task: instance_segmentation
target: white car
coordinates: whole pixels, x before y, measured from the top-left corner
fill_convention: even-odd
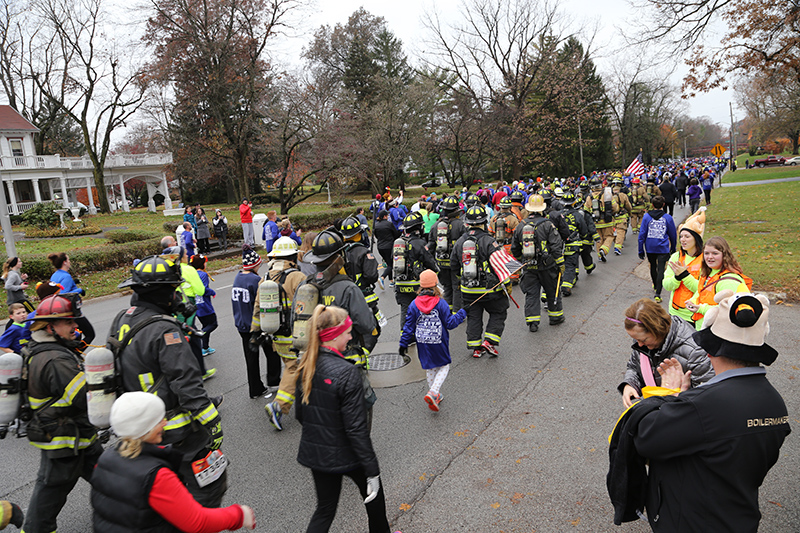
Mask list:
[[[799,164],[800,164],[800,156],[796,156],[785,160],[784,165],[785,166],[795,166]]]

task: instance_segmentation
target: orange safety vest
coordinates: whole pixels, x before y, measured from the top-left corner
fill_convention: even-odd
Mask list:
[[[723,279],[734,279],[741,278],[745,284],[749,279],[748,288],[752,286],[752,280],[736,272],[727,270],[723,270],[710,278],[700,277],[698,281],[698,294],[697,305],[705,303],[713,306],[718,305],[714,299],[716,292],[716,284]],[[694,313],[692,319],[696,321],[701,319],[705,316],[699,313]]]
[[[685,309],[685,302],[691,298],[694,293],[682,283],[681,283],[678,288],[674,291],[671,303],[673,309],[680,310]],[[681,251],[679,254],[679,263],[687,268],[688,274],[696,279],[699,278],[702,266],[702,253],[697,256],[688,264],[685,263],[686,254]]]

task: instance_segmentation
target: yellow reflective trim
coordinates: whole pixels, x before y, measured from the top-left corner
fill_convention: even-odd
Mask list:
[[[484,335],[485,338],[497,341],[499,343],[501,339],[501,337],[497,335],[487,332]]]
[[[143,391],[148,392],[152,387],[154,383],[154,378],[152,373],[147,373],[143,374],[139,374],[139,379],[140,385]]]
[[[165,273],[167,272],[166,268],[162,263],[158,263],[156,266],[156,272],[159,273]]]
[[[295,396],[285,391],[281,390],[279,390],[276,395],[276,399],[279,400],[289,403],[294,403],[295,401]]]
[[[366,296],[366,299],[367,303],[372,303],[370,302],[378,301],[378,296],[374,293],[369,294],[371,295]]]
[[[36,398],[29,396],[28,395],[30,405],[33,410],[35,410],[39,408],[46,403],[52,398],[48,397],[43,399]]]
[[[80,390],[81,388],[85,386],[86,381],[85,374],[82,372],[76,375],[66,387],[64,393],[62,397],[65,400],[69,400],[68,403],[71,404],[71,402]]]
[[[147,273],[152,273],[152,264],[148,263],[146,263],[142,268],[142,272]]]
[[[180,428],[185,426],[191,423],[191,416],[187,413],[181,413],[169,419],[164,429],[167,430],[172,430]]]
[[[33,446],[43,450],[52,450],[70,448],[75,448],[75,437],[71,436],[57,436],[52,439],[50,443],[32,442],[29,443]],[[83,449],[89,447],[96,439],[95,435],[90,438],[80,438],[78,441],[78,448]]]
[[[219,416],[219,414],[215,407],[213,403],[209,403],[209,405],[196,416],[194,418],[204,425]]]

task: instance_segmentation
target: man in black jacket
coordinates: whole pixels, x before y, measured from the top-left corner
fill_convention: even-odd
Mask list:
[[[655,532],[757,531],[760,519],[758,490],[767,473],[776,462],[784,439],[790,432],[786,405],[780,395],[766,379],[765,370],[759,363],[770,365],[779,354],[764,341],[768,330],[769,300],[762,295],[722,291],[720,305],[705,317],[704,329],[694,334],[695,341],[709,353],[716,376],[703,385],[688,390],[690,376],[681,374],[679,362],[672,361],[662,368],[662,387],[682,389],[676,401],[667,403],[642,418],[633,434],[636,452],[649,461],[646,507],[649,521]]]
[[[678,195],[678,191],[676,187],[672,182],[672,175],[668,172],[664,174],[664,179],[658,187],[665,202],[664,211],[672,217],[673,214],[675,202]]]

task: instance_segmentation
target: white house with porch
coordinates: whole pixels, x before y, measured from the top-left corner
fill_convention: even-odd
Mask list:
[[[38,203],[52,201],[61,202],[66,209],[71,202],[77,202],[77,191],[85,188],[89,200],[87,206],[91,214],[97,213],[92,189],[94,185],[92,161],[87,157],[62,157],[58,155],[36,155],[34,137],[39,130],[9,105],[0,105],[0,178],[5,185],[9,214],[17,215],[31,208]],[[153,196],[159,193],[164,196],[165,209],[172,209],[165,170],[165,166],[172,163],[172,153],[156,154],[114,155],[107,157],[104,170],[106,190],[97,194],[106,194],[111,198],[121,197],[120,207],[125,211],[129,211],[124,184],[131,179],[138,179],[146,182],[148,194],[148,210],[155,212]],[[117,202],[110,202],[114,211]]]

